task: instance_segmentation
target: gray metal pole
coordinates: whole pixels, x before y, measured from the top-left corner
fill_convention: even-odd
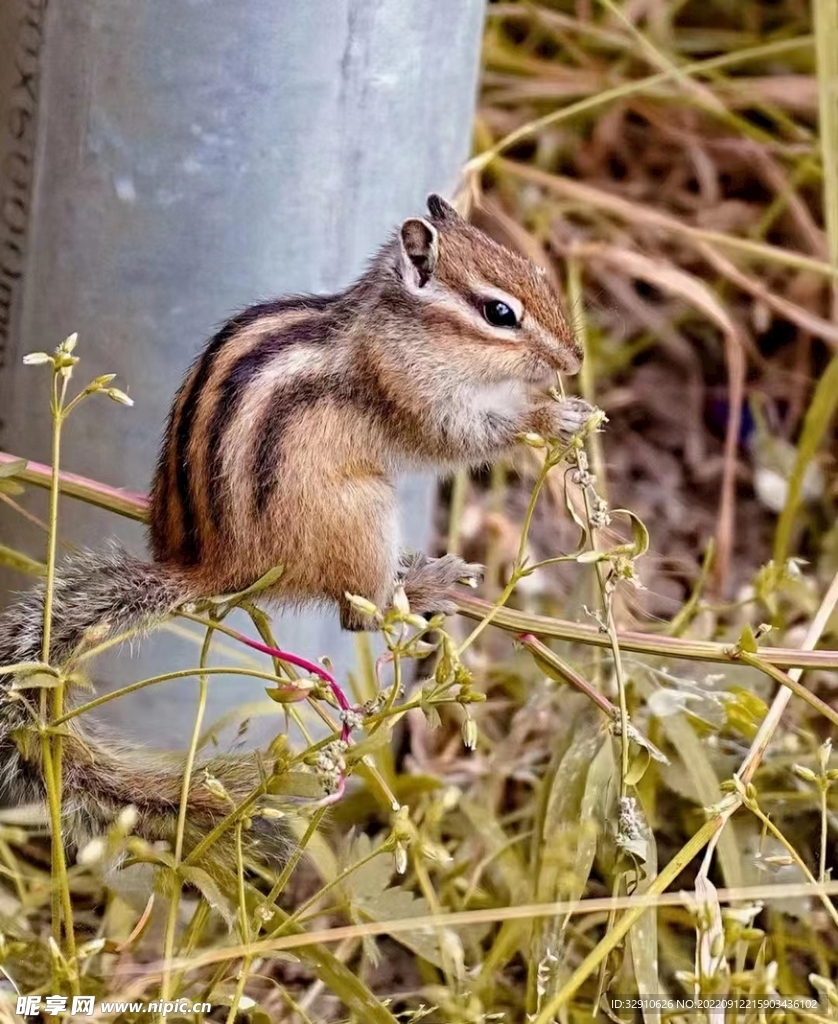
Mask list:
[[[84,406],[69,424],[63,456],[64,468],[137,490],[147,488],[164,419],[178,381],[206,337],[233,311],[258,299],[298,290],[325,291],[346,285],[402,216],[421,211],[427,191],[450,188],[469,147],[484,0],[426,0],[422,4],[393,0],[252,0],[155,3],[150,0],[88,0],[48,6],[26,271],[18,290],[20,329],[7,338],[5,368],[0,371],[0,447],[42,461],[49,461],[46,373],[20,365],[25,352],[52,347],[69,332],[79,330],[80,382],[103,372],[118,372],[137,404],[129,411],[103,399]],[[191,728],[195,689],[178,684],[149,690],[107,706],[107,720],[147,740],[180,746]],[[96,677],[114,685],[196,663],[196,644],[162,630],[129,659],[126,652],[97,662]],[[328,654],[342,670],[353,661],[351,638],[339,632],[335,616],[282,616],[277,632],[288,648],[310,657]],[[98,546],[111,533],[143,551],[142,530],[68,499],[61,507],[62,536],[76,544]],[[433,489],[428,479],[405,484],[405,534],[417,546],[427,539]],[[207,720],[262,693],[250,683],[213,681]],[[5,512],[0,518],[0,541],[41,555],[44,536]],[[24,578],[1,572],[0,591],[26,585]],[[33,0],[14,0],[21,8],[44,6]],[[217,658],[243,661],[241,650]]]

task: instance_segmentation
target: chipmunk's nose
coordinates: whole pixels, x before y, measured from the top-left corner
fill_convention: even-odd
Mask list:
[[[571,376],[578,373],[581,368],[584,354],[581,345],[574,342],[571,346],[563,350],[559,357],[559,368],[561,372]]]
[[[550,361],[554,369],[560,373],[572,376],[579,373],[582,368],[582,359],[583,353],[582,346],[575,340],[569,340],[554,347],[550,354]]]

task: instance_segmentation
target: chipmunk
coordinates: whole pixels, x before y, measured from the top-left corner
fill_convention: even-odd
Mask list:
[[[118,548],[69,556],[55,582],[50,664],[68,667],[86,645],[152,625],[187,602],[246,589],[277,565],[283,572],[264,598],[279,603],[331,602],[346,630],[370,629],[373,623],[346,598],[351,593],[385,608],[401,585],[414,612],[451,612],[449,589],[459,581],[478,580],[481,568],[452,555],[435,558],[399,554],[393,477],[400,469],[425,465],[442,469],[486,463],[506,452],[528,431],[559,439],[580,430],[591,410],[581,399],[557,400],[546,393],[558,372],[576,373],[583,356],[562,312],[561,300],[542,270],[471,226],[442,197],[428,198],[428,217],[406,219],[356,283],[337,295],[288,297],[250,307],[224,325],[191,367],[173,403],[157,466],[150,506],[151,563]],[[171,838],[180,800],[181,770],[138,752],[120,752],[81,733],[75,718],[62,750],[69,840],[102,833],[126,804],[138,809],[136,833],[149,840]],[[0,785],[18,803],[44,797],[40,752],[29,702],[10,692],[10,675],[0,677]],[[0,619],[0,665],[41,660],[43,589],[34,589]],[[231,806],[196,772],[189,798],[187,846],[196,842]],[[233,798],[249,792],[259,779],[257,763],[238,758],[208,765]]]

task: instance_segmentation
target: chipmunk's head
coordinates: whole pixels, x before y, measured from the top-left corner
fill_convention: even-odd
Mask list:
[[[455,209],[435,194],[428,197],[429,218],[409,218],[400,227],[400,276],[405,289],[420,302],[419,313],[446,346],[448,359],[453,345],[462,353],[464,369],[485,379],[514,378],[535,383],[547,383],[557,370],[571,375],[579,370],[583,353],[564,315],[560,296],[544,271],[528,259],[505,248],[465,221]]]

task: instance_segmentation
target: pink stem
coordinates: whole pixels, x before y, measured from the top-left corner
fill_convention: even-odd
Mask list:
[[[147,514],[148,500],[146,495],[136,492],[116,488],[77,474],[63,471],[59,473],[59,490],[64,494],[119,513],[134,519],[144,520]],[[51,486],[52,471],[50,467],[30,460],[25,460],[26,464],[15,477],[20,481],[47,488]],[[0,466],[19,461],[18,457],[0,450]]]
[[[341,687],[330,673],[321,666],[300,656],[280,650],[250,638],[242,634],[232,631],[243,644],[272,657],[302,669],[319,678],[328,685],[342,711],[351,711],[352,707]],[[343,721],[341,731],[341,739],[345,742],[349,741],[351,730],[348,723]]]
[[[601,694],[570,666],[562,664],[562,668],[556,667],[561,674],[565,682],[576,687],[590,699],[608,715],[618,714],[618,709],[608,698]],[[534,654],[550,655],[553,653],[540,640],[530,633],[520,633],[515,639]]]
[[[281,650],[252,639],[235,631],[231,631],[244,644],[258,651],[302,669],[319,678],[328,685],[342,711],[350,711],[352,708],[342,689],[332,675],[321,666],[302,657]],[[345,774],[340,773],[337,789],[313,805],[316,808],[325,807],[339,801],[345,792],[346,782]],[[341,728],[341,740],[348,745],[352,731],[348,722],[344,717]]]

